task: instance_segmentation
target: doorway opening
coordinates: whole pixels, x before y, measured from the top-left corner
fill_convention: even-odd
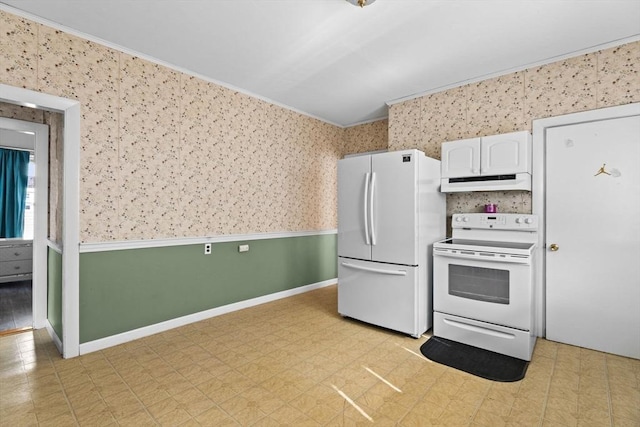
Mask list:
[[[34,235],[34,260],[33,285],[35,290],[33,300],[33,329],[46,328],[65,359],[79,356],[79,280],[79,193],[80,135],[80,104],[77,100],[69,99],[0,83],[0,102],[47,111],[60,113],[64,125],[58,131],[64,144],[58,151],[67,165],[76,165],[76,167],[61,167],[59,184],[64,190],[64,196],[60,204],[62,208],[60,213],[61,235],[60,241],[64,246],[55,245],[61,259],[59,271],[60,293],[56,299],[59,303],[59,334],[48,320],[48,303],[52,298],[47,299],[48,253],[47,248],[52,246],[46,237],[47,223],[47,213],[44,209],[36,210],[36,217]],[[43,141],[46,150],[47,141],[41,130],[36,134],[36,141]],[[45,162],[36,162],[38,169],[45,168],[39,175],[46,176],[46,167]],[[37,190],[36,196],[40,197],[47,194]],[[37,180],[36,186],[41,185],[43,180]]]
[[[46,249],[48,222],[48,202],[49,126],[42,123],[7,118],[8,112],[7,104],[2,103],[0,125],[0,233],[0,334],[9,334],[31,330],[36,324],[36,316],[46,316],[47,283],[46,270]]]
[[[32,254],[35,220],[35,142],[33,133],[19,133],[2,129],[0,136],[0,160],[2,164],[0,186],[0,336],[32,330],[33,326],[33,294],[32,277],[33,265]],[[12,173],[21,168],[27,176],[19,177]],[[29,149],[19,146],[22,139]],[[9,162],[13,159],[21,159],[22,163]]]

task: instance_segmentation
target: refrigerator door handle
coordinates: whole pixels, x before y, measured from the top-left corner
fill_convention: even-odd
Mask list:
[[[369,213],[370,217],[369,220],[370,224],[371,238],[372,245],[376,245],[375,223],[374,222],[374,199],[375,189],[376,173],[372,171],[371,176],[370,196],[369,201]]]
[[[366,271],[371,272],[390,275],[404,276],[408,275],[407,274],[406,270],[392,270],[380,269],[362,266],[346,262],[342,262],[341,265],[345,267]]]
[[[369,188],[370,174],[368,171],[365,176],[365,187],[364,191],[363,210],[364,219],[365,237],[366,244],[370,246],[370,235],[368,219],[367,204],[368,206]]]

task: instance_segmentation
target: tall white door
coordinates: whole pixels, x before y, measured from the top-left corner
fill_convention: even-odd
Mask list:
[[[564,126],[547,129],[546,147],[546,337],[551,340],[640,359],[640,115]]]
[[[417,248],[418,231],[417,226],[417,185],[419,156],[424,155],[416,150],[408,150],[372,155],[372,186],[373,204],[372,227],[372,261],[410,265],[418,265]]]
[[[338,256],[369,260],[371,257],[371,250],[369,234],[368,218],[369,214],[367,209],[369,193],[369,185],[371,166],[371,155],[346,158],[338,161]]]

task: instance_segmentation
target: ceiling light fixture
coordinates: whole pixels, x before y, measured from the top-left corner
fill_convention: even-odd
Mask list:
[[[345,0],[352,4],[358,6],[362,7],[361,8],[367,5],[369,5],[375,2],[375,0]]]

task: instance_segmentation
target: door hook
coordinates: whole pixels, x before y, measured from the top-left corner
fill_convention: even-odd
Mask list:
[[[605,168],[606,164],[603,164],[603,165],[597,172],[594,176],[597,176],[601,174],[612,175],[606,171]]]

